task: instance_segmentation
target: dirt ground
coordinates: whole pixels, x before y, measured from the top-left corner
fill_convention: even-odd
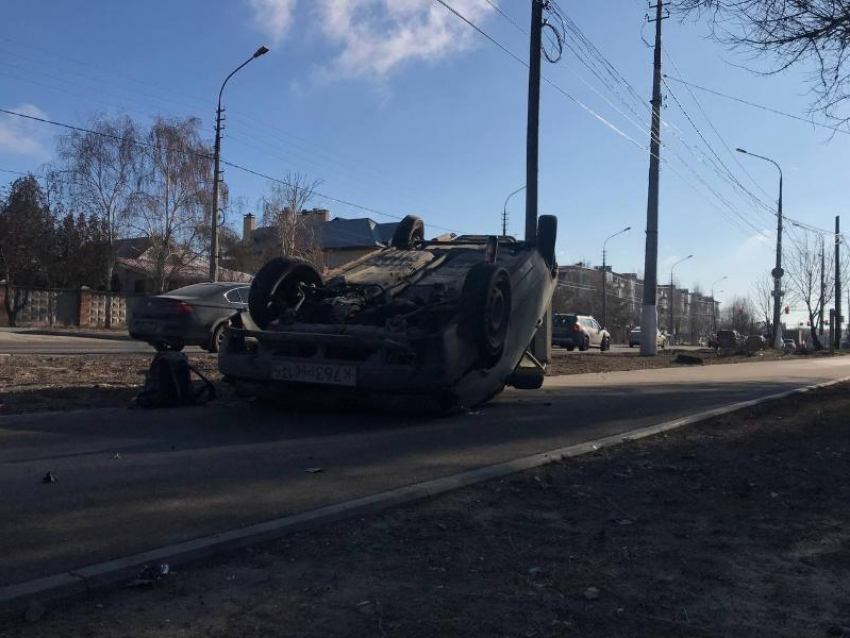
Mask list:
[[[152,586],[100,593],[85,601],[49,609],[34,623],[15,619],[0,630],[0,638],[109,637],[201,637],[306,636],[455,637],[481,636],[552,637],[850,636],[850,466],[850,387],[846,385],[798,396],[641,441],[633,442],[470,488],[422,504],[299,534],[215,560],[183,567]]]
[[[594,352],[568,352],[559,348],[554,348],[550,374],[556,375],[622,371],[674,367],[687,367],[694,364],[677,363],[676,359],[680,354],[700,357],[704,365],[748,363],[763,361],[781,361],[798,359],[802,357],[829,356],[827,351],[803,355],[790,352],[779,352],[772,350],[766,350],[749,355],[725,355],[710,349],[692,350],[681,350],[674,348],[659,351],[657,357],[640,357],[638,349],[626,352],[609,351],[604,353]]]
[[[0,415],[47,410],[62,410],[101,407],[129,406],[144,382],[144,374],[153,358],[149,355],[13,355],[0,355]],[[215,382],[221,392],[228,393],[230,388],[221,384],[215,355],[190,354],[190,363]]]
[[[13,355],[0,355],[0,415],[52,410],[64,410],[97,407],[129,406],[144,382],[144,372],[150,364],[151,355]],[[672,350],[664,351],[654,358],[639,358],[638,352],[572,353],[557,349],[549,374],[560,375],[675,367],[684,365],[674,361],[680,351]],[[804,355],[766,351],[750,356],[721,356],[710,350],[682,352],[698,356],[708,365],[761,361],[791,360],[805,356],[828,356],[827,353]],[[215,383],[220,397],[232,397],[232,387],[221,383],[214,354],[189,354],[190,362]]]

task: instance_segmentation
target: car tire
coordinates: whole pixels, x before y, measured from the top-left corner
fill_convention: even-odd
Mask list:
[[[610,338],[608,337],[604,337],[602,341],[600,346],[600,350],[603,352],[610,350]]]
[[[224,321],[217,325],[212,332],[210,336],[210,340],[207,349],[208,353],[218,353],[223,339],[225,328],[229,325],[230,321]]]
[[[541,215],[538,220],[537,231],[537,248],[547,265],[551,268],[555,268],[555,250],[557,235],[557,229],[558,221],[556,216],[550,215]]]
[[[267,262],[256,275],[249,290],[249,311],[251,319],[261,330],[266,328],[271,322],[279,318],[284,310],[294,305],[302,294],[300,287],[305,286],[322,287],[322,278],[316,269],[306,261],[282,257],[278,257]]]
[[[586,351],[588,350],[590,346],[589,341],[589,337],[585,336],[583,341],[581,345],[579,347],[579,351]]]
[[[391,246],[402,250],[409,250],[413,248],[416,243],[424,241],[424,223],[421,218],[413,215],[407,215],[399,223],[394,233],[390,243]]]
[[[462,321],[468,336],[474,340],[480,356],[480,361],[487,367],[492,366],[501,356],[507,336],[511,316],[512,290],[509,274],[504,268],[488,263],[479,263],[472,267],[466,277],[462,292]]]
[[[569,346],[566,346],[566,349],[571,352],[574,351],[575,347],[576,346],[571,345],[567,345]]]

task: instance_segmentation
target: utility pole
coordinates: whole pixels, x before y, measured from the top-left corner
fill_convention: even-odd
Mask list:
[[[528,105],[527,140],[526,214],[525,225],[525,241],[530,242],[536,241],[538,209],[538,161],[540,90],[543,17],[544,0],[532,0],[530,40]]]
[[[826,302],[826,286],[824,280],[825,275],[824,270],[826,270],[826,256],[824,253],[824,247],[823,234],[820,237],[820,311],[819,315],[820,327],[819,333],[822,338],[823,334],[823,307]]]
[[[214,147],[214,168],[212,201],[211,218],[211,236],[209,281],[213,282],[218,281],[219,252],[219,194],[221,174],[220,165],[221,137],[223,116],[223,109],[221,105],[221,100],[219,99],[216,115],[215,140]]]
[[[833,327],[834,343],[835,350],[840,350],[841,344],[841,327],[842,323],[841,292],[840,267],[840,216],[835,216],[835,314]]]
[[[657,330],[657,272],[659,187],[660,177],[660,127],[662,99],[661,94],[662,36],[663,0],[657,0],[656,11],[655,24],[655,36],[653,74],[651,136],[647,215],[643,302],[641,317],[641,335],[649,335],[649,338],[641,338],[641,356],[653,356],[657,354],[657,341],[655,337]]]
[[[223,82],[219,91],[216,115],[216,127],[215,131],[213,188],[211,208],[211,230],[209,276],[210,282],[216,282],[218,278],[219,242],[219,201],[220,179],[221,175],[220,166],[221,137],[223,117],[222,98],[224,89],[231,77],[255,59],[268,53],[269,49],[262,45],[254,54],[230,73]]]
[[[509,217],[507,209],[507,205],[509,201],[513,196],[526,189],[526,186],[522,186],[509,194],[504,202],[502,220],[502,236],[507,236],[507,230]]]
[[[602,327],[607,329],[607,244],[609,240],[632,229],[630,225],[624,229],[613,234],[603,241],[602,260]]]
[[[781,305],[783,293],[781,286],[781,282],[784,272],[782,265],[783,206],[783,173],[779,164],[770,158],[750,152],[741,148],[736,148],[736,151],[768,162],[774,165],[779,172],[779,193],[777,213],[777,232],[775,262],[775,266],[771,273],[774,281],[773,328],[773,348],[779,350],[784,349],[781,327]]]

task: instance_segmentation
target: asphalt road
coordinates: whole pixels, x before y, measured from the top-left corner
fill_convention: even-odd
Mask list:
[[[94,354],[98,355],[121,354],[149,354],[155,352],[151,346],[143,342],[128,340],[120,340],[74,336],[58,336],[37,334],[25,331],[11,331],[7,330],[0,330],[0,354],[76,355]],[[638,354],[639,348],[629,348],[625,345],[613,344],[610,352]],[[573,354],[562,348],[554,348],[554,356],[568,356]],[[185,347],[185,352],[203,352],[201,348],[194,346]],[[585,351],[590,354],[606,354],[595,348]],[[698,348],[690,346],[674,346],[678,349],[690,350]]]
[[[482,409],[448,418],[432,419],[333,412],[332,405],[317,413],[274,410],[239,401],[166,411],[135,411],[120,409],[0,417],[0,585],[14,583],[281,516],[645,426],[719,406],[850,375],[850,357],[777,363],[759,363],[554,377],[540,391],[508,391]],[[41,484],[48,470],[59,480],[53,484]]]

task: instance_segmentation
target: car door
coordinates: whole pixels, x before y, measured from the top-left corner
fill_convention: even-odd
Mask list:
[[[595,326],[593,320],[589,318],[583,319],[583,324],[589,337],[589,346],[598,346],[598,331]]]
[[[591,319],[592,323],[595,330],[596,338],[596,345],[601,347],[603,336],[603,328],[595,319]]]

